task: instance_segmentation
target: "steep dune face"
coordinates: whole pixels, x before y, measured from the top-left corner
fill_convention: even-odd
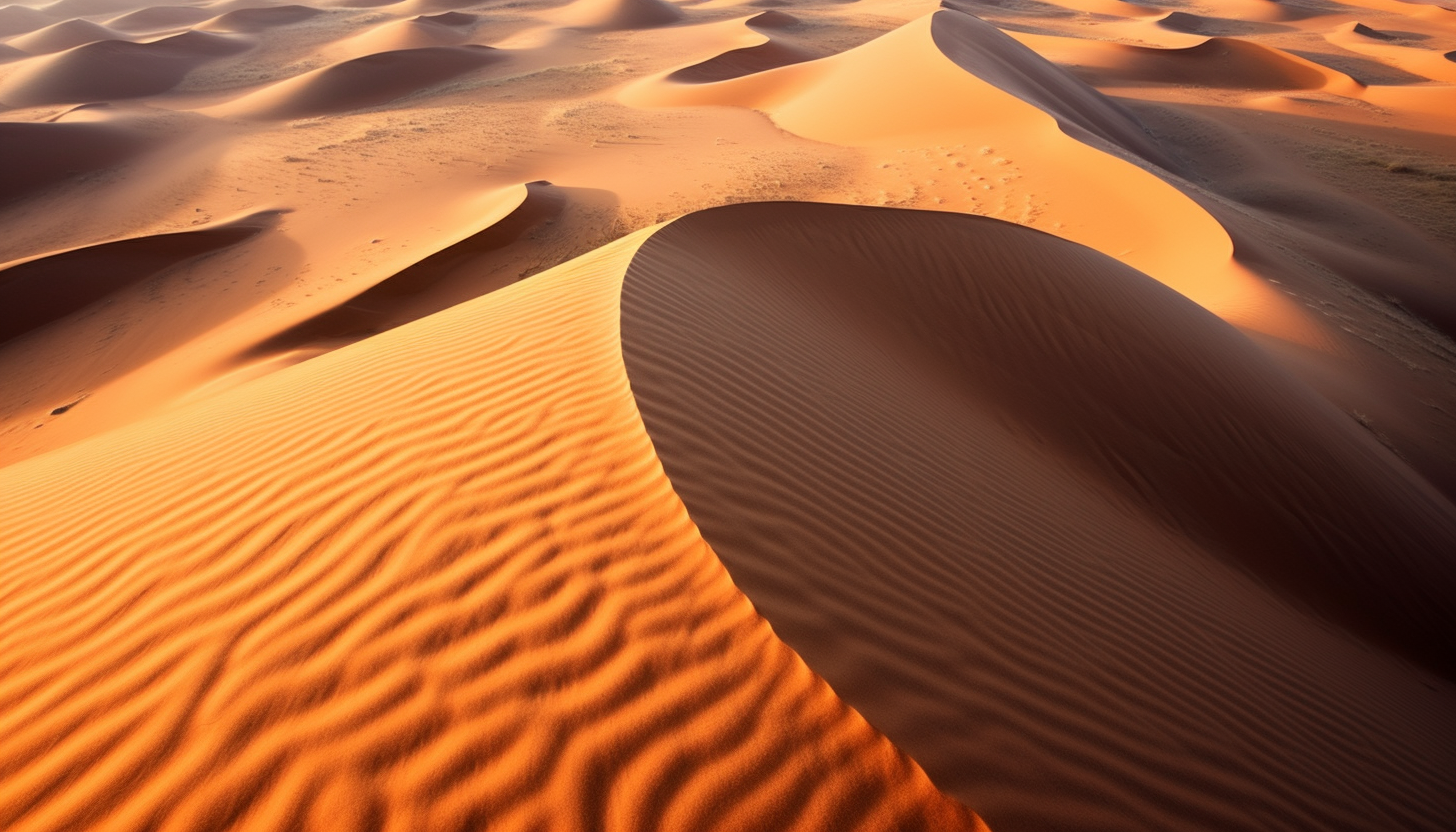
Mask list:
[[[631,386],[666,472],[708,541],[769,622],[852,704],[997,828],[1439,829],[1456,807],[1439,781],[1454,759],[1450,685],[1370,645],[1450,671],[1456,510],[1360,428],[1281,372],[1233,330],[1152,281],[1090,251],[1016,226],[957,215],[785,204],[725,207],[674,221],[639,250],[624,282],[622,340]]]
[[[4,469],[0,609],[0,823],[10,830],[279,828],[580,829],[970,829],[981,828],[783,646],[733,586],[676,501],[641,427],[621,364],[617,325],[621,272],[640,235],[524,284],[150,423]]]

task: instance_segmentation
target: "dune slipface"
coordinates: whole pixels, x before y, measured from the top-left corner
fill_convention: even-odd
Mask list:
[[[654,446],[696,525],[778,633],[946,789],[977,807],[996,829],[1442,829],[1456,807],[1443,782],[1456,746],[1449,683],[1400,659],[1415,658],[1449,675],[1456,511],[1359,427],[1282,373],[1234,330],[1158,284],[1094,252],[1027,229],[982,218],[855,207],[777,204],[733,206],[694,214],[668,225],[639,249],[624,281],[622,339],[628,374]]]

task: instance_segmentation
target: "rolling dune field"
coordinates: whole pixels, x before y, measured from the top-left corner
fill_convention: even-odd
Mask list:
[[[0,830],[1236,830],[1451,830],[1456,821],[1456,7],[1401,0],[318,0],[57,0],[0,6]]]

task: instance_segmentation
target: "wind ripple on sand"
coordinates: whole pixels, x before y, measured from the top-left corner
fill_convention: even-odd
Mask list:
[[[628,374],[648,431],[675,489],[730,573],[782,636],[855,707],[998,829],[1444,830],[1456,815],[1447,775],[1456,765],[1456,690],[1336,627],[1334,621],[1450,670],[1456,511],[1351,421],[1280,372],[1236,331],[1152,281],[1092,251],[1018,226],[962,215],[784,203],[734,206],[692,214],[662,229],[637,252],[624,284],[622,338]]]
[[[526,282],[167,415],[0,470],[0,774],[0,826],[8,830],[425,829],[977,829],[976,818],[935,791],[921,771],[849,709],[779,641],[730,581],[675,499],[643,431],[621,363],[617,323],[621,273],[641,234]]]

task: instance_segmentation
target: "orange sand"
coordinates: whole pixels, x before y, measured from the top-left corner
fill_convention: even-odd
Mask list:
[[[0,687],[0,829],[954,829],[1032,829],[1447,830],[1456,825],[1456,422],[1456,10],[1404,0],[1213,0],[1193,5],[1091,0],[523,0],[506,4],[439,0],[28,1],[0,7]]]

